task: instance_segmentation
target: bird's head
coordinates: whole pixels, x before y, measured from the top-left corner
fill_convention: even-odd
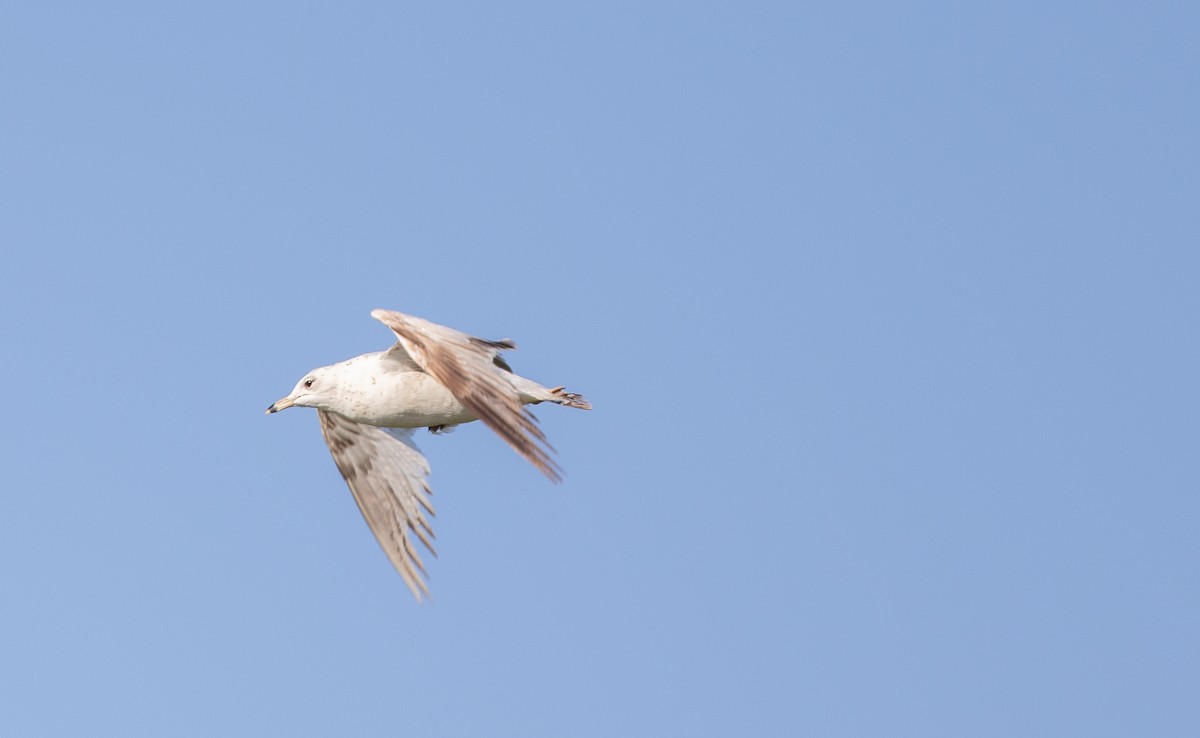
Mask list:
[[[322,367],[311,371],[302,378],[295,386],[290,394],[274,403],[267,408],[267,415],[295,406],[321,408],[327,408],[329,401],[335,397],[337,389],[336,375],[329,371],[329,367]]]

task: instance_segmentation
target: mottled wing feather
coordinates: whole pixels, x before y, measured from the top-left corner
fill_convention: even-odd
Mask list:
[[[497,360],[499,350],[515,348],[513,341],[487,341],[423,319],[388,310],[375,310],[370,314],[391,329],[406,352],[421,368],[439,381],[467,408],[519,453],[555,482],[561,481],[560,469],[550,455],[553,451],[532,414],[525,409],[514,386],[506,377],[507,364]]]
[[[428,595],[425,568],[415,548],[414,536],[436,557],[431,541],[433,533],[426,515],[432,517],[434,513],[430,500],[431,490],[426,480],[429,473],[428,462],[412,441],[411,429],[384,429],[354,422],[335,413],[317,410],[321,429],[336,464],[349,486],[363,516],[391,562],[419,602]]]

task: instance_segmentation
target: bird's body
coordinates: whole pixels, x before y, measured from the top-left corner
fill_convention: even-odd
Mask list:
[[[390,352],[372,352],[325,368],[330,379],[338,382],[337,395],[330,399],[327,409],[353,421],[381,427],[400,428],[414,428],[458,425],[477,419],[446,387],[427,373],[395,360]]]
[[[294,406],[316,407],[324,437],[367,522],[394,565],[418,600],[428,591],[421,576],[425,569],[411,542],[410,532],[432,550],[432,532],[425,514],[433,515],[427,482],[428,464],[412,440],[413,429],[424,427],[435,430],[480,419],[498,433],[506,442],[554,481],[561,479],[545,438],[524,405],[548,402],[589,410],[586,400],[559,387],[550,389],[514,373],[498,352],[516,347],[511,341],[488,341],[396,311],[376,310],[371,314],[393,330],[398,342],[388,351],[370,353],[310,371],[286,397],[268,407],[268,414]]]

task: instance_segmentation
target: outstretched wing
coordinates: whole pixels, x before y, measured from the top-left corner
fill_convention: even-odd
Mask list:
[[[512,341],[487,341],[429,321],[393,311],[377,309],[370,314],[392,330],[404,350],[421,368],[439,381],[467,408],[553,481],[561,481],[560,469],[550,456],[553,451],[532,414],[527,411],[508,376],[511,371],[498,354],[500,350],[516,348]]]
[[[335,413],[317,410],[321,429],[336,465],[347,482],[366,521],[391,562],[419,602],[429,594],[424,578],[427,574],[413,543],[413,537],[419,539],[432,554],[436,556],[431,540],[434,536],[426,516],[435,515],[428,496],[432,493],[426,479],[429,473],[428,462],[413,442],[411,429],[388,429],[357,423]]]

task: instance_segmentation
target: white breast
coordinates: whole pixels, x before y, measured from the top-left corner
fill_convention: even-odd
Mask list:
[[[347,381],[339,382],[341,390],[336,407],[330,409],[357,422],[384,427],[413,428],[442,425],[455,425],[477,419],[445,387],[428,374],[397,367],[395,362],[387,361],[382,354],[368,354],[345,362],[339,368]]]

